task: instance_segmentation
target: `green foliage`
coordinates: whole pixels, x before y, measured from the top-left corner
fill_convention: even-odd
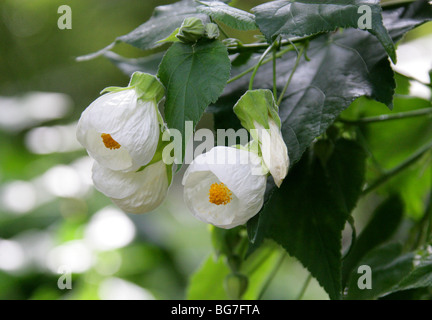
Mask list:
[[[263,34],[267,37],[268,41],[279,35],[283,35],[289,37],[301,37],[316,34],[327,31],[333,31],[339,28],[359,28],[359,20],[362,15],[362,10],[359,14],[359,8],[365,6],[371,10],[371,27],[368,31],[377,37],[393,61],[397,61],[393,42],[383,24],[381,14],[381,8],[379,4],[379,0],[370,1],[354,0],[343,0],[327,1],[320,3],[314,0],[301,0],[297,1],[281,0],[277,0],[255,7],[253,10],[256,15],[256,20],[259,27]]]
[[[225,255],[217,255],[211,254],[192,276],[189,283],[187,295],[187,299],[193,300],[196,299],[203,299],[207,300],[218,299],[225,300],[231,297],[227,291],[227,289],[233,289],[232,286],[236,287],[240,286],[242,290],[239,291],[245,291],[241,297],[246,300],[253,300],[258,298],[270,272],[276,263],[278,252],[273,246],[263,246],[244,260],[241,267],[236,274],[232,274]],[[246,291],[245,288],[246,278],[248,279]],[[227,287],[227,282],[229,282],[229,286]]]
[[[213,300],[225,300],[227,297],[223,284],[230,271],[221,257],[216,259],[213,255],[210,255],[199,269],[199,271],[194,274],[189,283],[187,295],[187,299],[192,300],[200,300],[204,299]]]
[[[394,234],[402,219],[404,206],[402,201],[399,196],[391,196],[377,208],[372,216],[371,220],[356,240],[352,249],[344,260],[342,272],[343,278],[343,283],[345,284],[350,273],[366,253],[370,251],[390,238]]]
[[[406,290],[432,286],[432,257],[431,248],[429,245],[426,249],[418,251],[415,256],[413,262],[413,267],[408,275],[407,275],[398,283],[396,287],[392,288],[393,293],[394,292],[402,290]]]
[[[348,286],[348,290],[347,299],[374,299],[389,293],[401,280],[405,276],[410,272],[414,256],[412,253],[402,254],[402,246],[399,244],[390,244],[376,249],[367,254],[360,262],[359,265],[366,265],[370,267],[372,271],[372,278],[373,280],[371,289],[360,289],[357,284],[359,275],[357,273],[357,268],[355,268]]]
[[[340,140],[335,143],[334,152],[325,164],[318,157],[308,153],[292,170],[288,178],[282,185],[281,189],[275,191],[271,199],[259,215],[253,242],[253,248],[259,246],[263,238],[270,238],[282,245],[290,254],[298,258],[326,290],[332,299],[341,299],[341,233],[350,214],[360,194],[363,183],[364,175],[365,155],[362,149],[354,142],[346,140]]]
[[[189,279],[186,297],[190,299],[260,299],[283,259],[272,241],[302,263],[332,299],[380,299],[407,294],[431,298],[426,288],[432,288],[432,257],[430,244],[432,229],[431,195],[432,153],[431,100],[410,96],[410,82],[423,82],[393,71],[389,58],[396,60],[394,44],[400,41],[408,31],[432,19],[432,7],[426,0],[397,4],[382,9],[378,0],[344,0],[340,1],[284,0],[261,2],[250,13],[221,1],[182,0],[175,3],[157,7],[150,19],[128,34],[119,37],[109,46],[80,60],[103,55],[129,77],[135,73],[131,85],[140,82],[137,71],[158,76],[166,91],[163,114],[169,128],[181,130],[185,146],[185,121],[193,121],[194,128],[206,111],[214,115],[214,129],[252,129],[254,120],[266,127],[268,117],[272,117],[280,126],[289,153],[291,169],[279,190],[269,178],[263,210],[244,226],[229,230],[212,228],[211,239],[214,251]],[[202,234],[177,234],[187,223],[169,222],[165,232],[164,214],[156,216],[132,218],[137,230],[137,241],[119,249],[97,253],[94,266],[85,274],[74,279],[80,285],[71,298],[95,298],[105,273],[148,288],[158,298],[183,298],[187,278],[197,262],[189,257],[210,252]],[[24,216],[0,215],[1,242],[29,229],[55,230],[56,242],[65,243],[85,237],[88,214],[107,205],[106,199],[97,194],[90,199],[58,199],[33,211],[31,220]],[[36,184],[48,179],[35,173],[84,155],[83,151],[62,155],[34,155],[25,149],[26,132],[11,134],[0,132],[3,142],[0,176],[5,181],[26,179]],[[14,278],[0,271],[0,298],[5,296],[47,299],[60,297],[60,293],[49,289],[56,279],[51,275],[40,277],[35,274]],[[12,37],[8,30],[1,52],[11,67],[22,53],[21,46],[27,43],[26,37]],[[58,91],[71,90],[78,105],[86,105],[111,75],[104,73],[99,82],[83,93],[69,80]],[[26,81],[0,81],[6,94],[14,87],[40,88],[31,81],[39,76],[26,70],[19,75]],[[145,57],[127,58],[110,51],[119,41],[143,50]],[[358,287],[359,269],[364,264],[372,269],[372,289],[362,290]],[[372,29],[359,31],[360,7],[366,4],[372,11]],[[343,257],[342,233],[348,222],[353,232],[351,246]],[[14,68],[3,68],[2,75],[15,76]],[[160,211],[178,210],[174,201]],[[357,224],[366,225],[356,239]],[[247,2],[236,1],[235,5],[247,9]],[[5,26],[13,30],[13,21],[5,19]],[[40,281],[40,290],[27,290]],[[116,50],[132,50],[130,46],[118,46]],[[228,39],[219,42],[219,31]],[[404,244],[388,243],[391,238]],[[16,52],[8,50],[17,42]],[[151,82],[161,91],[159,81]],[[130,29],[142,22],[133,21]],[[228,26],[225,31],[216,22]],[[91,84],[82,80],[81,87]],[[149,93],[146,87],[140,94]]]
[[[121,41],[127,43],[143,50],[155,48],[161,45],[160,40],[165,39],[171,35],[176,29],[180,27],[186,18],[195,17],[200,19],[204,22],[208,22],[207,16],[197,13],[195,4],[193,0],[183,0],[173,4],[159,7],[156,8],[152,16],[148,21],[141,25],[131,32],[118,38],[117,41]]]
[[[231,67],[226,47],[219,41],[212,41],[202,40],[197,43],[192,45],[180,43],[174,43],[166,53],[159,67],[159,71],[158,75],[167,90],[165,108],[165,115],[167,123],[169,127],[178,129],[185,138],[185,121],[193,121],[194,127],[200,119],[207,106],[218,99],[224,88],[229,77]]]
[[[242,30],[253,30],[258,28],[255,22],[255,16],[247,12],[230,6],[222,2],[218,1],[198,1],[199,5],[197,8],[198,11],[206,14],[213,18],[218,20],[235,29]]]

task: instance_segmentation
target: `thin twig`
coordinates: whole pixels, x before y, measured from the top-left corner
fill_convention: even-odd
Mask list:
[[[404,119],[418,117],[426,115],[432,115],[432,107],[430,108],[424,108],[410,111],[391,114],[387,114],[376,116],[371,117],[367,117],[355,120],[339,119],[339,121],[343,123],[355,125],[364,124],[377,123],[387,121],[399,120]]]
[[[407,159],[403,162],[394,168],[388,171],[379,178],[369,186],[363,190],[362,195],[365,195],[379,187],[398,174],[416,162],[423,157],[423,155],[430,151],[432,148],[432,142],[430,142],[421,148]]]
[[[282,91],[277,102],[278,107],[280,105],[287,90],[295,72],[299,64],[300,60],[303,55],[303,52],[305,47],[303,46],[299,53],[298,53],[296,61],[292,71],[285,86]]]
[[[423,81],[408,75],[402,73],[397,71],[395,71],[396,74],[402,77],[404,77],[408,79],[409,80],[414,81],[430,88],[432,88],[432,83],[427,83]]]
[[[300,292],[296,299],[297,300],[301,300],[309,285],[312,278],[312,276],[313,275],[309,274],[305,282],[304,283]]]
[[[277,60],[276,56],[277,52],[276,47],[273,51],[273,87],[273,91],[274,99],[277,100]]]
[[[268,276],[263,287],[262,288],[258,296],[258,299],[256,300],[261,300],[264,294],[268,288],[283,263],[286,254],[284,250],[282,250],[280,255],[274,267]]]
[[[253,83],[256,75],[259,68],[262,64],[264,60],[270,51],[273,50],[274,47],[276,43],[276,41],[269,46],[261,56],[258,62],[253,71],[250,81],[249,86],[249,90],[252,90],[253,88]]]
[[[228,84],[241,78],[251,72],[256,68],[256,65],[247,69],[241,73],[236,76],[235,76],[232,78],[227,82]],[[278,58],[282,57],[284,54],[288,52],[293,50],[292,46],[287,48],[277,53],[276,56]],[[273,57],[263,61],[261,65],[267,64],[273,60]]]

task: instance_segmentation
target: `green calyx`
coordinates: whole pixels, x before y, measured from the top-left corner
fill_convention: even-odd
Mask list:
[[[201,19],[192,17],[193,18],[186,18],[183,22],[182,26],[174,31],[170,36],[163,40],[159,41],[159,43],[168,42],[177,42],[179,41],[188,44],[192,44],[196,43],[199,39],[206,38],[212,40],[219,38],[219,28],[217,24],[213,23],[209,23],[204,25]]]
[[[205,27],[205,36],[209,39],[215,39],[219,38],[220,34],[218,25],[214,23],[207,23]]]
[[[160,161],[163,161],[163,151],[166,146],[171,142],[167,141],[164,141],[162,140],[163,132],[161,132],[159,136],[158,146],[157,147],[154,155],[152,159],[149,163],[144,166],[140,167],[137,171],[137,172],[141,172],[142,171],[149,166]]]
[[[145,101],[155,100],[157,104],[164,96],[165,94],[165,89],[161,82],[160,82],[158,78],[153,75],[139,72],[135,72],[132,76],[128,87],[134,87],[138,94],[138,98]]]
[[[155,100],[156,104],[164,97],[165,93],[165,89],[161,82],[153,75],[145,73],[140,72],[136,72],[132,75],[128,87],[108,87],[101,91],[101,95],[108,92],[118,92],[133,89],[135,89],[137,93],[139,99],[146,101]]]
[[[281,121],[278,112],[278,107],[276,103],[272,91],[265,89],[259,89],[257,90],[249,90],[241,97],[234,107],[234,112],[241,122],[242,126],[250,132],[253,129],[255,129],[255,122],[256,122],[266,129],[270,129],[269,122],[270,118],[277,124],[280,129],[281,125]]]
[[[206,28],[205,27],[201,19],[192,17],[190,18],[186,18],[183,22],[176,37],[182,42],[187,43],[194,43],[196,42],[205,35]]]

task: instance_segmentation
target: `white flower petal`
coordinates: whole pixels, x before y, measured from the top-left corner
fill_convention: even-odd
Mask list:
[[[261,174],[261,161],[257,155],[247,151],[234,148],[220,147],[215,147],[207,153],[199,156],[192,162],[185,174],[183,180],[185,201],[195,217],[202,221],[224,228],[231,228],[245,223],[259,211],[262,207],[266,183],[266,176]],[[218,205],[214,204],[209,201],[209,192],[211,184],[223,182],[232,193],[232,199],[228,204],[222,205]]]
[[[129,89],[121,91],[105,94],[92,103],[82,114],[78,124],[77,133],[77,139],[88,151],[89,155],[102,165],[113,170],[134,171],[150,162],[157,148],[160,131],[157,106],[155,101],[142,101],[137,99],[137,95],[135,89]],[[109,134],[121,147],[117,149],[109,149],[104,145],[101,134]]]
[[[151,211],[160,205],[165,198],[169,187],[169,183],[167,173],[167,166],[161,161],[150,165],[140,172],[128,172],[114,171],[103,167],[95,163],[93,169],[93,179],[95,188],[110,198],[118,206],[125,212],[139,214]]]
[[[277,186],[280,187],[288,172],[289,162],[288,151],[280,130],[277,124],[270,118],[269,123],[270,131],[263,128],[259,123],[255,122],[255,126],[258,131],[258,135],[261,145],[262,156],[265,164],[268,168]]]

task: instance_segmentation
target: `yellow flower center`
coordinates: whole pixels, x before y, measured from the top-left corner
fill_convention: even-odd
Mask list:
[[[109,150],[118,149],[122,146],[118,143],[118,142],[114,140],[110,134],[102,133],[101,136],[103,142],[106,148],[111,149]]]
[[[229,203],[232,199],[232,193],[224,183],[214,183],[210,186],[209,193],[209,202],[218,205],[225,205]]]

